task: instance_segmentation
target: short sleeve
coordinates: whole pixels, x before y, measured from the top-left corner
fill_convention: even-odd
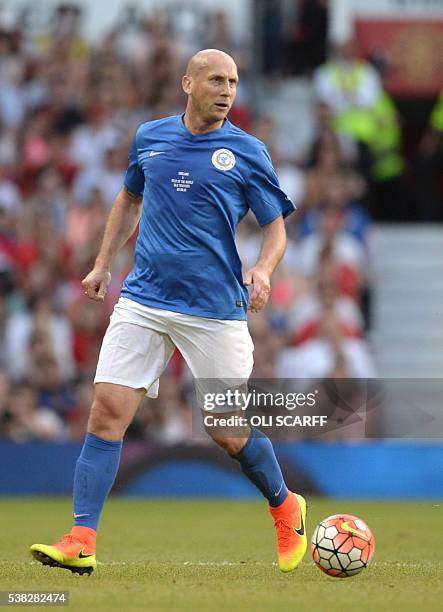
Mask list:
[[[261,226],[265,225],[270,223],[280,216],[285,217],[295,211],[295,206],[281,188],[269,154],[265,147],[261,147],[257,152],[253,159],[248,160],[251,171],[246,186],[246,196],[247,202]]]
[[[137,139],[137,134],[136,134],[133,141],[128,159],[128,166],[124,180],[124,185],[127,190],[136,195],[142,195],[144,188],[144,174],[138,163],[138,154],[136,141]]]

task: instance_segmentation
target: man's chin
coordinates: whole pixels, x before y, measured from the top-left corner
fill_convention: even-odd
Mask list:
[[[216,109],[212,114],[214,121],[214,122],[219,121],[226,119],[230,109]]]
[[[230,110],[231,109],[215,109],[211,108],[211,110],[207,112],[204,116],[204,120],[207,125],[213,125],[220,122],[225,120]]]

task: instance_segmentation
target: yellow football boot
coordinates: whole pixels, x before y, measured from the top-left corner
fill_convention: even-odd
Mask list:
[[[90,575],[97,567],[95,551],[96,547],[96,532],[91,528],[80,526],[74,526],[69,534],[64,534],[60,541],[53,545],[39,544],[32,545],[30,549],[31,555],[38,561],[45,565],[67,569],[74,573]]]
[[[270,512],[273,517],[277,535],[279,568],[283,572],[289,572],[295,569],[299,565],[305,554],[307,549],[306,520],[306,515],[307,511],[305,499],[300,495],[290,492],[281,506],[273,507],[269,507]]]

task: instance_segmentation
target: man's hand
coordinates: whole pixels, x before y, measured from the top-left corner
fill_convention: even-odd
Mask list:
[[[82,281],[82,285],[84,289],[84,293],[91,299],[103,302],[109,285],[111,280],[111,275],[108,270],[98,269],[94,268]]]
[[[247,271],[244,277],[244,285],[250,287],[249,292],[249,309],[253,312],[258,312],[263,309],[269,299],[270,289],[270,279],[273,272],[283,256],[286,244],[286,235],[283,217],[279,216],[273,221],[263,227],[263,241],[261,246],[260,257],[256,264],[251,269]]]
[[[264,308],[268,300],[270,292],[270,275],[260,266],[257,265],[246,272],[244,279],[244,284],[246,287],[250,287],[249,292],[249,310],[252,312],[258,312]]]

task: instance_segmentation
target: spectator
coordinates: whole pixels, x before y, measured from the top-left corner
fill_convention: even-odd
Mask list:
[[[340,283],[341,291],[351,296],[358,301],[361,288],[366,284],[367,264],[367,253],[360,240],[351,235],[345,228],[346,219],[344,210],[328,206],[322,215],[318,233],[311,234],[301,240],[298,249],[298,265],[301,272],[308,278],[314,279],[319,270],[321,263],[332,261],[340,277]]]
[[[115,127],[108,122],[110,111],[101,104],[97,102],[90,101],[86,113],[86,123],[76,128],[73,134],[71,144],[70,154],[74,162],[81,168],[94,169],[99,169],[103,167],[107,150],[116,146],[119,138],[119,134]]]
[[[336,271],[331,261],[326,261],[321,268],[317,292],[307,297],[294,307],[291,317],[291,330],[290,341],[292,345],[280,352],[277,372],[283,378],[319,379],[324,378],[367,378],[375,376],[375,368],[367,345],[364,339],[363,320],[356,303],[348,297],[340,295]]]
[[[364,187],[359,176],[351,172],[340,172],[324,179],[322,192],[316,206],[309,208],[301,220],[299,229],[301,238],[316,233],[320,230],[324,210],[328,208],[341,212],[344,218],[343,228],[346,233],[359,240],[365,248],[369,250],[371,221],[366,209],[360,202]]]
[[[43,342],[46,353],[53,355],[59,369],[59,374],[62,381],[71,381],[75,373],[72,349],[72,329],[65,315],[55,312],[49,295],[37,295],[31,297],[29,301],[29,309],[24,311],[18,311],[12,314],[7,323],[5,337],[5,348],[9,358],[6,366],[9,374],[13,380],[20,380],[28,377],[33,364],[33,355],[38,361]]]
[[[382,92],[382,85],[378,73],[372,65],[357,58],[355,40],[349,40],[336,45],[334,58],[318,68],[314,75],[314,88],[317,99],[330,108],[337,122],[340,131],[342,130],[353,138],[358,137],[358,132],[353,131],[365,128],[365,110],[372,108],[379,98]],[[360,122],[353,121],[358,113]]]
[[[104,152],[104,162],[102,167],[85,168],[77,174],[73,187],[73,194],[76,202],[81,205],[86,203],[91,198],[92,192],[98,191],[104,204],[107,213],[108,213],[122,184],[127,163],[127,151],[117,147],[113,148],[111,147]]]
[[[386,220],[410,218],[413,214],[413,203],[405,182],[405,163],[403,158],[401,128],[396,107],[393,101],[383,88],[382,75],[368,62],[358,59],[356,51],[356,44],[353,39],[336,46],[335,58],[327,62],[316,70],[314,78],[314,89],[320,108],[326,107],[331,115],[331,126],[348,149],[354,143],[358,148],[358,165],[370,184],[371,192],[372,210],[377,219]]]
[[[50,410],[38,407],[37,397],[36,392],[30,384],[26,383],[22,383],[15,388],[13,393],[14,401],[10,403],[10,416],[7,425],[7,433],[9,438],[16,442],[24,442],[35,439],[40,439],[50,441],[57,441],[65,438],[65,431],[63,423],[60,417]]]
[[[92,241],[96,241],[100,240],[104,227],[108,212],[105,205],[102,191],[94,185],[85,196],[84,202],[79,206],[75,201],[70,207],[67,217],[65,232],[65,237],[67,244],[75,250],[80,249]]]

